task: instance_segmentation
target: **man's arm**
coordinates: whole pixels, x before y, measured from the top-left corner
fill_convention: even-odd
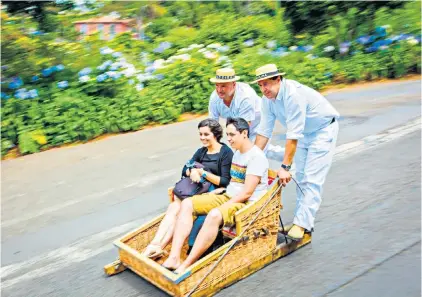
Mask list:
[[[241,192],[229,200],[228,203],[242,203],[247,201],[253,194],[260,181],[261,177],[260,176],[252,175],[246,175],[245,182]]]
[[[295,92],[284,100],[284,104],[286,112],[287,131],[286,135],[285,156],[284,154],[283,165],[291,165],[295,154],[298,140],[303,137],[303,131],[305,126],[306,114],[306,99],[300,96]],[[283,168],[280,168],[278,172],[278,176],[282,185],[284,186],[291,181],[291,174]]]
[[[288,165],[292,164],[293,160],[296,150],[298,140],[296,139],[287,139],[286,141],[284,158],[283,160],[283,164]]]
[[[269,140],[270,139],[266,137],[259,134],[257,134],[255,142],[255,145],[261,149],[261,150],[265,150],[264,149],[267,144]]]

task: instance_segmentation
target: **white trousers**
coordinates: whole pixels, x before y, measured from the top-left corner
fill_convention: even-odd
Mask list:
[[[339,128],[338,121],[335,122],[316,132],[307,135],[298,142],[294,160],[296,168],[296,180],[304,193],[303,195],[299,188],[296,189],[297,195],[295,214],[293,223],[310,231],[314,226],[315,217],[322,200],[323,184],[331,166],[336,144]]]

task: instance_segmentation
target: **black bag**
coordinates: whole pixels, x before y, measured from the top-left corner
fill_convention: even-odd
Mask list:
[[[184,199],[195,195],[199,195],[208,192],[212,184],[212,183],[205,179],[203,179],[198,183],[193,182],[189,177],[182,177],[182,179],[176,183],[173,192],[179,199]],[[202,164],[198,162],[192,162],[192,160],[187,163],[188,168],[205,168]]]

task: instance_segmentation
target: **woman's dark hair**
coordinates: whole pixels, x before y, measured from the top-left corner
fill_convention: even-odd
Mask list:
[[[198,129],[202,127],[209,127],[209,128],[219,143],[223,135],[223,129],[219,123],[219,122],[213,119],[204,119],[206,120],[202,120],[198,125]]]
[[[241,132],[246,130],[247,132],[247,137],[249,137],[249,125],[247,121],[242,118],[232,118],[228,117],[227,120],[226,127],[231,124],[235,127],[237,131]]]

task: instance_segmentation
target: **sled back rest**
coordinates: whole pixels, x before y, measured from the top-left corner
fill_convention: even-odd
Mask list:
[[[257,200],[241,209],[235,213],[235,225],[230,227],[225,226],[222,228],[222,232],[225,237],[233,238],[242,232],[245,227],[249,224],[250,220],[253,220],[261,208],[265,203],[278,188],[278,183],[274,182],[277,177],[277,172],[269,169],[268,174],[268,181],[269,187],[267,193],[263,195]],[[274,196],[269,204],[264,209],[253,225],[250,230],[254,230],[258,228],[268,230],[275,227],[278,228],[279,220],[279,213],[282,208],[281,193],[281,188]]]

